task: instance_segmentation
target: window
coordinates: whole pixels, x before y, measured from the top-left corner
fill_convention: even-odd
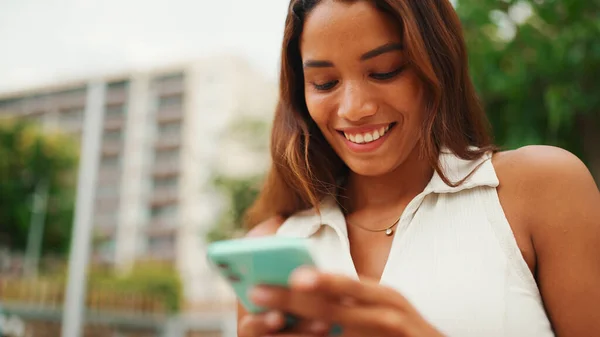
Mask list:
[[[150,254],[154,253],[169,252],[173,251],[175,247],[175,240],[174,236],[170,235],[169,236],[153,237],[149,237],[147,240],[147,250]]]
[[[158,138],[172,138],[179,137],[181,133],[181,123],[177,122],[173,123],[162,123],[157,125],[157,133]]]
[[[70,109],[67,109],[60,111],[59,118],[61,124],[72,124],[81,123],[83,120],[84,112],[83,108],[74,108]]]
[[[78,88],[75,88],[71,90],[67,90],[59,92],[53,93],[51,100],[53,105],[67,109],[72,108],[78,108],[82,109],[86,106],[87,98],[86,91],[86,87],[82,87]]]
[[[117,196],[119,193],[119,188],[117,185],[109,184],[98,184],[96,192],[98,197],[106,197]]]
[[[169,205],[165,205],[154,207],[151,210],[151,217],[154,218],[164,218],[173,217],[176,215],[177,209],[177,205],[175,204],[167,204]]]
[[[114,90],[116,91],[121,90],[125,90],[128,86],[128,82],[127,80],[123,80],[123,81],[112,82],[107,85],[107,89],[110,90]]]
[[[183,73],[178,72],[180,73],[175,73],[167,74],[157,78],[156,81],[156,82],[161,83],[180,82],[182,82],[184,78],[184,77]]]
[[[123,136],[123,132],[120,130],[106,130],[103,135],[103,140],[106,142],[119,142],[122,140]]]
[[[105,119],[108,119],[117,117],[121,117],[125,115],[125,106],[122,104],[118,104],[120,105],[115,105],[107,106],[105,112]]]
[[[19,98],[14,98],[10,99],[0,100],[0,114],[5,113],[13,114],[17,111],[19,104],[20,106],[21,99]]]
[[[54,95],[77,96],[85,96],[87,91],[87,88],[85,87],[75,87],[75,88],[64,90],[59,92],[55,92]]]
[[[167,163],[167,162],[171,163],[179,161],[180,156],[179,155],[179,151],[178,149],[174,149],[172,150],[164,150],[155,152],[155,162],[158,163]]]
[[[117,212],[106,212],[99,210],[95,206],[94,222],[95,226],[102,227],[112,227],[116,226],[118,221],[118,217]]]
[[[117,155],[113,155],[115,156],[103,156],[101,162],[103,168],[112,169],[119,168],[121,163],[121,156]]]
[[[162,97],[159,99],[158,104],[159,110],[162,109],[180,108],[183,104],[183,99],[182,95],[173,95],[175,96],[170,96]]]
[[[154,189],[176,189],[178,184],[179,179],[176,175],[171,177],[161,178],[157,178],[153,180],[154,185]]]

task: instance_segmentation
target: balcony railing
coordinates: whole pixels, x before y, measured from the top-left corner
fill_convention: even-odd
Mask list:
[[[176,203],[178,199],[178,191],[176,187],[161,187],[154,189],[150,200],[151,206],[156,207],[173,203]]]
[[[65,109],[85,107],[86,103],[86,92],[71,94],[64,94],[54,99],[53,102],[61,108]]]
[[[125,88],[119,88],[117,89],[111,89],[107,90],[106,95],[106,103],[109,105],[114,105],[123,104],[127,99],[127,92]]]
[[[155,83],[156,92],[158,96],[162,97],[178,95],[184,92],[184,83],[182,79],[173,79],[175,80],[170,80],[162,82]]]
[[[144,228],[144,232],[147,237],[155,237],[168,235],[172,235],[176,232],[179,226],[173,216],[168,218],[155,218],[150,221]]]
[[[157,136],[157,140],[155,141],[154,146],[156,150],[168,150],[175,149],[181,146],[182,141],[180,136],[174,137],[163,137],[159,136]]]
[[[60,308],[63,306],[65,286],[64,282],[43,280],[32,280],[5,278],[0,278],[0,303],[7,304],[26,304],[29,306],[40,308]],[[149,294],[139,293],[132,291],[118,291],[110,289],[92,288],[89,289],[86,298],[86,305],[89,310],[98,311],[125,312],[129,314],[164,314],[168,311],[162,300]]]
[[[174,106],[172,107],[167,107],[157,110],[156,115],[156,119],[158,123],[168,123],[182,120],[183,114],[182,107],[180,106]]]
[[[179,163],[177,162],[162,162],[158,163],[155,163],[154,167],[152,171],[153,176],[157,178],[161,178],[172,177],[178,175],[180,172]]]

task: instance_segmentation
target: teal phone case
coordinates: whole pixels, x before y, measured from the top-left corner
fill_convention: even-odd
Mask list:
[[[297,268],[301,266],[316,266],[308,249],[308,243],[306,239],[296,238],[289,238],[272,236],[270,237],[238,239],[215,242],[207,247],[207,258],[218,270],[221,275],[228,280],[241,303],[249,313],[259,313],[268,310],[255,305],[248,299],[248,291],[253,287],[259,285],[270,285],[287,287],[290,275]],[[286,314],[286,329],[294,326],[298,320],[293,316]],[[334,325],[328,335],[335,336],[342,334],[342,328],[338,325]]]
[[[309,252],[306,239],[277,237],[250,238],[222,241],[211,244],[206,251],[209,259],[223,277],[227,279],[242,304],[247,311],[253,313],[259,313],[267,310],[253,304],[248,298],[247,293],[253,287],[259,285],[272,285],[285,287],[292,272],[297,268],[304,265],[315,266],[314,262]]]

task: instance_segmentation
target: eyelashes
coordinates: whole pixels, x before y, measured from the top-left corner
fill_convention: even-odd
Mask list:
[[[368,76],[371,78],[378,81],[385,81],[393,79],[405,70],[406,66],[402,66],[392,71],[384,73],[372,73]],[[333,89],[339,82],[339,80],[336,80],[323,83],[311,83],[316,90],[321,91],[328,91]]]
[[[340,82],[336,80],[337,81],[332,81],[321,84],[313,83],[314,88],[320,91],[327,91],[332,89]]]
[[[405,66],[402,66],[393,71],[385,73],[372,73],[370,76],[371,78],[382,81],[388,80],[394,78],[404,70]]]

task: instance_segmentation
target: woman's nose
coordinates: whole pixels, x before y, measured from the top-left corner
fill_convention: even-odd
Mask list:
[[[338,116],[339,116],[350,121],[357,121],[374,115],[377,113],[378,107],[376,103],[366,88],[360,84],[347,85],[344,89],[338,110]]]

